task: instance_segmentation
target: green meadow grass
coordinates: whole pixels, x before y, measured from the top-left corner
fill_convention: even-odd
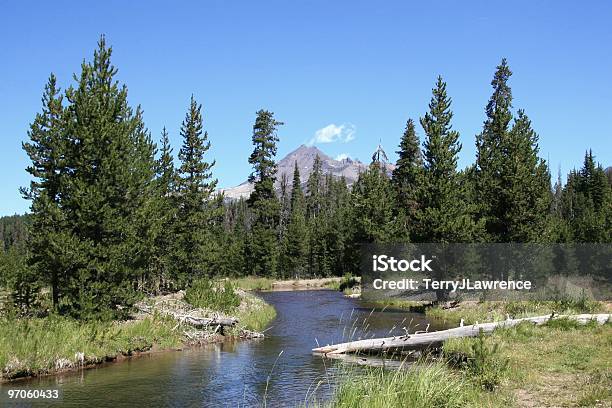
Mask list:
[[[122,355],[129,355],[136,351],[145,351],[151,349],[154,345],[160,348],[170,348],[182,346],[182,333],[173,319],[159,316],[154,316],[143,320],[122,322],[81,322],[63,317],[51,316],[47,318],[34,318],[24,319],[0,318],[0,366],[2,370],[1,378],[9,378],[30,375],[42,374],[58,369],[69,368],[85,363],[96,363]]]

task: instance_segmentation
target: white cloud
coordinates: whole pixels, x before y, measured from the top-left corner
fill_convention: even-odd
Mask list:
[[[326,143],[330,143],[339,141],[345,143],[349,142],[355,138],[355,126],[351,124],[344,124],[338,125],[334,124],[330,124],[316,131],[314,136],[308,143],[308,145],[321,144]]]
[[[349,154],[345,153],[340,153],[342,154],[337,155],[335,159],[336,161],[340,161],[344,160],[348,158],[350,158]]]

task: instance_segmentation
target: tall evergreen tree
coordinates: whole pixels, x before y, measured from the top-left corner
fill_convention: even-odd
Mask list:
[[[307,182],[306,210],[308,237],[308,268],[310,276],[323,276],[328,273],[325,262],[326,244],[324,239],[325,231],[325,221],[322,216],[324,189],[324,176],[322,170],[322,161],[318,153],[314,160],[312,169]]]
[[[212,276],[215,272],[215,264],[218,260],[219,250],[212,227],[213,219],[221,214],[213,197],[218,180],[213,178],[212,171],[215,161],[207,161],[207,155],[210,145],[207,132],[203,130],[203,123],[201,107],[192,95],[187,115],[182,123],[180,134],[184,140],[178,155],[181,162],[178,172],[176,195],[177,206],[175,248],[173,249],[174,259],[175,276],[181,285],[189,282],[193,279],[200,276]]]
[[[83,63],[77,85],[66,90],[67,107],[66,112],[66,170],[70,175],[61,186],[62,238],[63,251],[57,259],[60,263],[64,281],[60,306],[62,311],[80,317],[111,318],[127,308],[119,309],[116,305],[129,306],[135,299],[136,281],[150,264],[143,247],[149,241],[150,221],[143,210],[148,207],[153,189],[155,165],[154,158],[154,146],[144,125],[140,108],[133,110],[127,103],[127,89],[114,80],[117,71],[110,61],[112,51],[102,36],[92,63]]]
[[[494,242],[501,242],[507,239],[508,235],[507,226],[502,222],[509,203],[505,202],[505,196],[502,192],[504,188],[501,176],[504,172],[505,161],[504,152],[509,133],[509,126],[512,119],[512,95],[511,90],[507,82],[512,74],[505,58],[498,64],[492,83],[493,93],[486,107],[486,114],[487,118],[484,123],[483,131],[476,137],[477,156],[476,161],[476,190],[478,194],[478,201],[480,208],[480,216],[484,220],[488,239]]]
[[[408,121],[397,152],[399,157],[392,175],[392,183],[395,189],[396,204],[397,208],[398,232],[401,238],[410,240],[411,230],[414,230],[415,215],[418,205],[417,196],[418,198],[423,169],[422,157],[419,140],[416,134],[414,123],[411,118]]]
[[[312,169],[307,182],[307,215],[309,219],[315,219],[318,215],[321,209],[322,203],[323,176],[322,169],[322,162],[320,157],[317,153],[314,160]]]
[[[420,206],[417,213],[418,227],[417,235],[419,242],[438,243],[448,243],[469,242],[474,239],[477,229],[472,218],[472,210],[465,199],[465,192],[461,185],[461,180],[457,171],[457,161],[461,146],[459,142],[459,132],[452,130],[451,121],[453,114],[450,108],[451,100],[447,95],[445,82],[439,76],[429,106],[429,111],[420,121],[425,133],[424,150],[424,168],[423,187],[420,194]]]
[[[61,182],[67,175],[66,157],[67,151],[65,117],[63,98],[57,85],[55,76],[51,73],[42,98],[43,108],[41,113],[37,114],[28,133],[30,141],[22,144],[32,163],[25,169],[33,178],[28,189],[22,189],[23,196],[32,201],[31,210],[31,225],[28,241],[31,255],[29,261],[35,273],[51,286],[53,308],[59,308],[60,292],[63,282],[61,259],[62,247],[61,228],[65,226],[60,205]]]
[[[289,189],[288,177],[286,173],[281,174],[280,187],[279,203],[280,207],[279,222],[278,233],[279,237],[279,241],[282,241],[286,234],[290,216],[291,192]]]
[[[482,133],[477,136],[477,165],[476,170],[477,200],[481,205],[480,213],[485,223],[488,239],[494,242],[528,242],[546,240],[551,238],[549,210],[551,201],[550,176],[545,162],[538,157],[538,137],[531,127],[531,121],[521,109],[510,129],[512,94],[507,82],[511,74],[505,58],[497,68],[492,84],[494,91],[486,109],[487,118]]]
[[[350,193],[345,178],[343,177],[336,179],[331,177],[327,193],[327,197],[326,201],[329,213],[326,218],[327,232],[326,236],[328,252],[331,258],[329,262],[331,272],[338,276],[354,273],[358,268],[357,262],[359,257],[356,255],[359,248],[354,242],[354,226],[351,220],[351,210]]]
[[[273,275],[277,273],[278,250],[277,239],[277,232],[280,211],[279,204],[274,188],[277,167],[275,160],[278,139],[277,134],[277,127],[283,124],[275,119],[273,112],[259,109],[253,129],[252,141],[255,148],[249,158],[249,162],[253,167],[253,171],[248,180],[254,184],[254,189],[249,198],[249,203],[252,209],[253,216],[251,232],[252,236],[248,248],[248,265],[252,274],[261,276],[266,275]]]
[[[301,185],[300,173],[296,161],[295,163],[291,190],[290,209],[290,218],[287,230],[286,243],[284,247],[287,260],[286,265],[286,270],[281,271],[284,277],[291,276],[301,276],[307,269],[307,233],[305,213],[306,211],[304,197]]]
[[[578,171],[570,172],[563,193],[562,211],[564,218],[569,224],[573,242],[603,243],[612,241],[612,190],[602,166],[596,163],[592,151],[587,151],[585,156],[582,168]]]
[[[152,216],[158,221],[156,225],[155,240],[153,245],[152,264],[152,275],[149,279],[148,285],[155,292],[169,287],[172,270],[172,250],[175,237],[176,199],[175,194],[177,186],[177,175],[172,154],[173,150],[170,144],[168,132],[164,126],[161,135],[159,157],[156,164],[156,186],[155,203]]]
[[[394,234],[393,210],[394,202],[394,192],[384,164],[374,159],[366,171],[362,172],[353,186],[352,193],[353,221],[355,230],[353,239],[358,243],[384,243],[390,241]]]
[[[505,196],[503,200],[507,206],[504,212],[500,212],[500,221],[505,225],[504,230],[506,234],[503,240],[510,242],[529,242],[544,241],[553,237],[550,228],[550,207],[552,199],[549,170],[545,162],[538,157],[538,136],[531,126],[531,122],[523,110],[519,110],[516,118],[505,145],[505,162],[504,171],[500,176],[502,180],[502,192]]]

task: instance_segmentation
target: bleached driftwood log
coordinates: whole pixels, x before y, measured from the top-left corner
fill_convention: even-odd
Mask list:
[[[362,366],[387,368],[394,369],[408,368],[411,366],[412,362],[404,357],[399,359],[389,358],[384,358],[373,356],[367,356],[352,354],[329,354],[322,355],[322,357],[344,361],[344,362]]]
[[[339,354],[359,352],[381,352],[393,350],[412,349],[417,349],[439,344],[451,338],[466,337],[476,337],[481,330],[485,333],[490,333],[497,328],[514,326],[524,322],[529,322],[539,326],[552,318],[565,318],[574,320],[581,324],[585,324],[591,321],[596,321],[600,325],[612,320],[612,314],[551,315],[513,319],[489,323],[484,323],[427,333],[411,334],[391,337],[362,340],[320,347],[313,349],[314,353],[324,354],[329,356]]]
[[[213,326],[233,326],[238,323],[238,319],[231,317],[216,316],[210,317],[201,317],[168,309],[159,309],[143,303],[140,303],[135,306],[139,311],[150,314],[153,314],[154,310],[172,317],[176,320],[199,328]]]

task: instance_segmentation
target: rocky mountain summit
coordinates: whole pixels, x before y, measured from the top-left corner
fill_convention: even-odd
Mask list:
[[[340,160],[336,160],[327,155],[315,146],[310,146],[302,145],[295,150],[291,152],[278,162],[278,167],[277,178],[275,186],[279,191],[282,175],[285,174],[290,185],[293,177],[294,165],[296,161],[300,172],[300,179],[304,187],[311,173],[316,156],[319,155],[322,163],[322,171],[324,175],[330,173],[336,178],[344,177],[348,185],[352,185],[357,179],[360,172],[365,171],[368,165],[360,161],[347,158]],[[226,198],[232,199],[247,198],[253,190],[253,185],[246,181],[235,187],[219,190],[224,193]],[[389,163],[385,164],[389,173],[392,171],[395,166]],[[375,155],[383,150],[379,145]]]

